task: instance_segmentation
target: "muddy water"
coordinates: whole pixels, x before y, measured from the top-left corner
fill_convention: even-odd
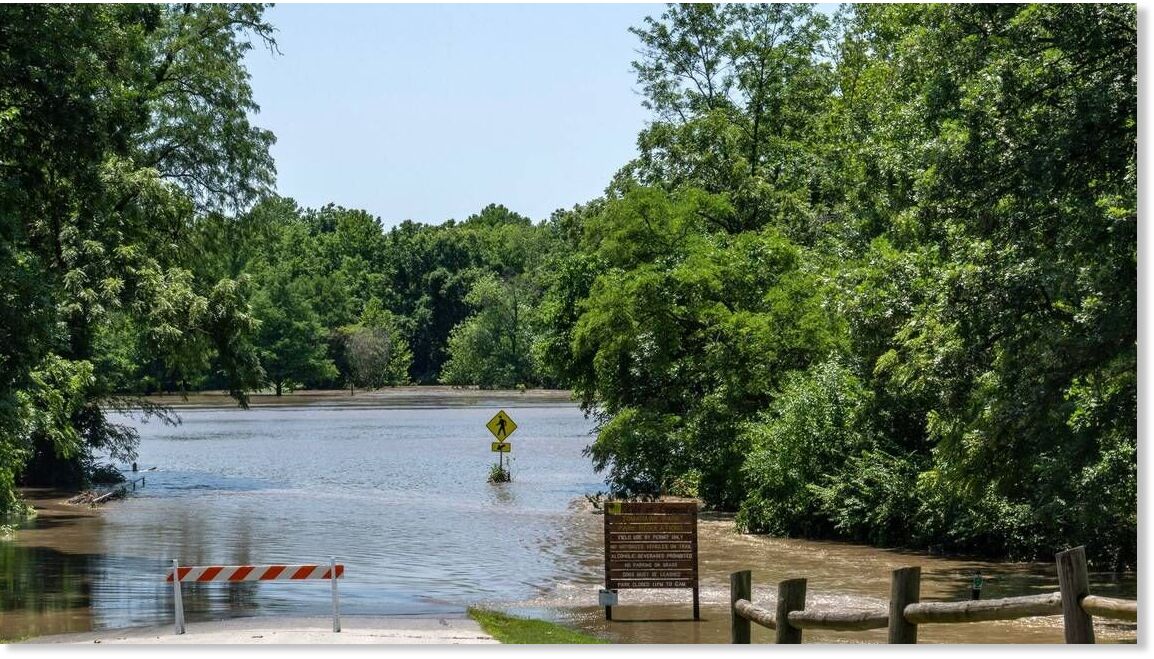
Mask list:
[[[752,568],[755,601],[772,606],[772,583],[790,577],[807,576],[811,606],[884,607],[891,568],[907,565],[923,566],[923,600],[967,598],[967,573],[979,568],[987,578],[986,598],[1054,591],[1057,580],[1050,565],[993,564],[893,552],[852,545],[740,536],[729,519],[705,516],[700,527],[703,621],[691,622],[688,591],[623,591],[612,624],[595,605],[602,570],[601,519],[582,497],[604,487],[581,452],[589,441],[590,422],[570,403],[514,396],[385,401],[372,405],[269,406],[251,409],[188,409],[179,428],[143,424],[139,464],[146,470],[147,486],[128,499],[93,511],[63,504],[51,493],[36,493],[41,515],[0,546],[0,638],[171,623],[172,598],[161,577],[173,557],[185,564],[319,562],[335,556],[348,567],[340,589],[344,614],[430,615],[462,612],[467,605],[479,603],[556,618],[621,642],[726,642],[728,638],[728,573]],[[267,614],[324,615],[330,605],[327,586],[318,583],[187,586],[183,597],[189,621]],[[919,633],[923,642],[1062,642],[1060,618],[1037,618],[1014,622],[923,626]],[[514,483],[494,487],[484,482],[493,457],[484,423],[501,407],[520,425],[512,439]],[[1134,598],[1136,576],[1093,575],[1092,592]],[[849,633],[807,633],[806,640],[825,642],[884,642],[884,631]],[[1134,639],[1135,625],[1104,625],[1098,629],[1103,640]],[[768,632],[755,630],[755,641],[768,641]]]
[[[1057,575],[1052,564],[1004,563],[931,556],[924,552],[903,552],[843,543],[774,538],[737,534],[730,516],[703,514],[699,524],[702,621],[693,622],[690,590],[620,590],[620,605],[614,609],[613,622],[605,622],[603,609],[595,606],[602,573],[602,517],[587,509],[569,519],[566,536],[574,560],[580,562],[587,573],[539,597],[510,607],[513,612],[544,614],[621,643],[727,643],[729,639],[729,573],[741,570],[752,570],[753,602],[773,610],[777,581],[804,576],[807,580],[807,608],[868,610],[888,607],[890,571],[899,567],[920,566],[922,571],[921,601],[952,601],[970,599],[970,574],[979,569],[985,578],[983,599],[1056,592]],[[1063,643],[1061,616],[981,623],[926,625],[919,627],[919,643]],[[1091,574],[1091,593],[1136,599],[1136,575]],[[886,643],[885,629],[862,632],[805,631],[804,641],[823,643]],[[1097,621],[1096,632],[1098,642],[1134,642],[1137,624]],[[773,632],[753,625],[753,643],[773,642]]]

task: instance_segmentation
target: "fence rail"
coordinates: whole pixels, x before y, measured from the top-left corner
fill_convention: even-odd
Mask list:
[[[920,567],[908,567],[893,571],[891,579],[891,601],[888,609],[857,611],[805,609],[806,580],[792,579],[779,583],[776,610],[756,606],[752,601],[751,572],[745,571],[731,573],[731,643],[751,643],[751,622],[776,631],[776,643],[801,643],[803,630],[854,631],[889,629],[888,643],[916,643],[918,626],[924,624],[962,623],[1017,619],[1026,617],[1063,615],[1066,643],[1094,643],[1093,616],[1126,621],[1137,621],[1137,601],[1089,595],[1084,546],[1056,554],[1059,578],[1059,592],[997,599],[950,602],[920,602]]]
[[[1137,601],[1088,595],[1081,602],[1082,608],[1090,615],[1126,621],[1137,622],[1138,616]]]
[[[788,621],[790,625],[799,629],[815,629],[837,631],[861,631],[888,627],[888,612],[884,611],[845,612],[837,611],[801,610],[788,613]]]
[[[115,485],[111,490],[101,495],[94,498],[91,502],[93,505],[100,504],[112,499],[126,496],[130,488],[134,492],[137,488],[137,483],[140,483],[140,487],[143,488],[145,484],[145,476],[141,477]]]
[[[907,620],[915,624],[978,622],[1017,619],[1027,617],[1056,615],[1062,613],[1062,600],[1060,591],[1048,594],[973,601],[924,603],[912,604],[906,607],[904,613]]]

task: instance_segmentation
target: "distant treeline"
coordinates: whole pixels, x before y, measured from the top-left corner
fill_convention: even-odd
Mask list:
[[[300,209],[290,198],[266,197],[247,213],[235,216],[214,215],[201,219],[189,232],[196,257],[189,265],[195,279],[204,281],[235,280],[243,285],[256,326],[248,337],[263,372],[263,383],[279,394],[299,387],[368,389],[405,384],[478,385],[491,388],[559,386],[535,353],[535,338],[541,331],[537,305],[550,279],[547,268],[564,245],[560,220],[534,225],[528,218],[493,204],[460,222],[427,225],[407,221],[385,232],[379,219],[364,212],[330,205],[320,209]],[[211,359],[187,363],[151,351],[142,339],[152,329],[124,313],[110,330],[106,344],[118,354],[115,390],[128,393],[226,388],[225,370]]]
[[[809,4],[674,5],[632,30],[638,39],[637,86],[653,118],[637,138],[638,157],[621,168],[602,196],[537,222],[494,204],[465,219],[432,226],[406,222],[386,230],[375,216],[335,206],[309,210],[271,194],[270,134],[247,124],[253,102],[239,58],[250,40],[271,38],[256,6],[5,5],[0,11],[0,365],[0,491],[11,508],[13,483],[82,478],[98,455],[130,456],[136,437],[103,417],[143,392],[226,388],[242,403],[255,388],[374,387],[411,383],[572,388],[599,424],[589,455],[617,494],[685,493],[738,514],[742,529],[1029,558],[1084,544],[1105,567],[1137,566],[1136,10],[1132,4],[860,5],[825,14]]]

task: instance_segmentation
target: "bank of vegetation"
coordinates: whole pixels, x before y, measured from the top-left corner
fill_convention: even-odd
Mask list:
[[[347,387],[353,391],[405,383],[571,388],[599,424],[589,454],[616,494],[675,493],[735,511],[744,530],[1031,558],[1083,543],[1101,567],[1135,566],[1137,525],[1136,16],[1134,5],[860,5],[827,15],[809,4],[669,6],[638,26],[637,87],[652,119],[637,138],[638,155],[611,178],[603,195],[536,221],[495,203],[464,219],[390,226],[364,211],[333,205],[312,209],[273,194],[272,134],[249,123],[254,105],[240,56],[275,36],[256,5],[4,5],[0,20],[0,507],[16,506],[15,485],[79,482],[103,456],[128,461],[135,449],[135,432],[107,421],[109,409],[168,414],[135,396],[160,391],[227,389],[241,405],[256,388]]]

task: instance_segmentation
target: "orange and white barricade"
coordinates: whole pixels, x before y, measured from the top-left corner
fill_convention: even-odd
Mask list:
[[[331,581],[333,609],[333,632],[340,632],[338,580],[344,574],[344,566],[336,563],[334,556],[328,565],[254,565],[232,566],[179,566],[177,559],[173,559],[173,568],[166,572],[166,581],[173,583],[174,593],[175,626],[176,634],[185,634],[184,616],[181,589],[181,582],[209,583],[214,582],[291,581],[317,579],[327,579]]]

